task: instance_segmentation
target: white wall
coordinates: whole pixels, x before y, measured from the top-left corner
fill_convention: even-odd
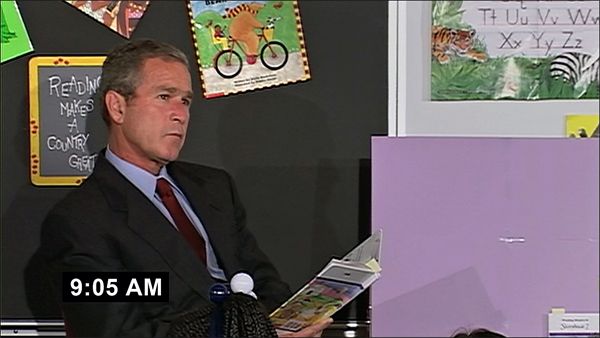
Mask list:
[[[389,136],[454,136],[563,137],[565,133],[565,116],[571,114],[599,114],[599,100],[558,100],[536,101],[470,101],[434,102],[430,101],[430,67],[431,53],[430,49],[431,3],[427,1],[389,1],[389,108]]]

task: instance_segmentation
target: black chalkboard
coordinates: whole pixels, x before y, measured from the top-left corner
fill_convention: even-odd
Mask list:
[[[88,147],[90,132],[86,127],[86,121],[89,115],[94,113],[94,96],[100,83],[101,67],[105,57],[101,56],[38,56],[30,59],[29,66],[30,110],[30,174],[32,183],[36,185],[78,185],[92,172],[96,155],[91,153]]]

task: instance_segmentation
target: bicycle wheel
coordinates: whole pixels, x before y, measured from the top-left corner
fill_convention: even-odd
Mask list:
[[[271,70],[277,70],[283,68],[287,62],[289,54],[287,49],[281,42],[275,41],[271,41],[265,44],[261,50],[260,56],[262,64],[267,68]]]
[[[242,59],[240,54],[233,50],[230,49],[219,52],[215,58],[214,65],[216,72],[222,77],[227,79],[232,78],[236,76],[241,72],[242,68]]]

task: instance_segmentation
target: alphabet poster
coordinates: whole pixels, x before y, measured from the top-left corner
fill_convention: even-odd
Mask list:
[[[432,1],[431,100],[486,100],[599,99],[599,2],[595,0],[563,1],[546,1],[505,0],[501,1]]]
[[[1,52],[1,61],[2,63],[32,51],[34,51],[28,35],[27,31],[20,14],[17,4],[13,1],[4,1],[0,1],[0,6]]]
[[[308,80],[310,76],[308,62],[297,1],[269,0],[238,1],[234,0],[203,0],[188,2],[189,12],[205,98],[212,98],[252,90]]]
[[[126,38],[130,38],[138,23],[144,14],[150,1],[148,0],[123,1],[87,0],[64,0],[92,18]]]

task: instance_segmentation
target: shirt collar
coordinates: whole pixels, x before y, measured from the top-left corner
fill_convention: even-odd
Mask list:
[[[156,182],[158,178],[165,178],[179,193],[183,195],[181,191],[177,186],[172,178],[167,171],[166,166],[162,166],[158,175],[154,175],[143,169],[119,157],[111,151],[109,147],[107,146],[105,158],[139,190],[149,199],[153,199],[155,194],[156,186]]]

